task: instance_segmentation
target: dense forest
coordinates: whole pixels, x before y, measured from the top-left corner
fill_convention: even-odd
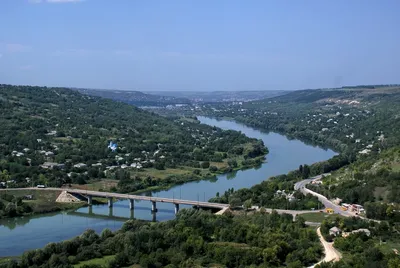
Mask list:
[[[225,131],[192,121],[173,121],[127,104],[101,98],[83,95],[70,89],[23,86],[0,85],[0,160],[0,187],[19,187],[43,184],[50,186],[59,186],[70,183],[85,184],[88,180],[108,178],[115,179],[125,178],[123,185],[130,183],[136,185],[130,190],[136,190],[160,184],[166,185],[198,178],[243,167],[249,164],[258,165],[267,151],[262,141],[249,138],[239,132]],[[143,171],[149,170],[162,171],[166,169],[186,170],[191,171],[183,176],[169,176],[166,181]],[[114,151],[108,148],[110,142],[116,143],[118,148]],[[228,163],[237,163],[236,168]]]
[[[2,267],[72,267],[72,265],[89,259],[109,257],[109,263],[103,262],[103,266],[85,266],[89,267],[125,267],[136,264],[140,267],[204,267],[208,266],[219,267],[278,267],[284,265],[291,268],[307,266],[318,261],[322,254],[322,248],[314,230],[305,226],[301,218],[294,223],[291,215],[279,215],[275,212],[270,214],[260,213],[244,216],[217,216],[207,212],[198,211],[193,210],[181,210],[178,214],[176,219],[165,222],[152,223],[135,220],[127,221],[120,230],[114,233],[106,229],[99,235],[90,230],[73,239],[59,243],[52,243],[41,249],[25,252],[18,263],[14,262]]]

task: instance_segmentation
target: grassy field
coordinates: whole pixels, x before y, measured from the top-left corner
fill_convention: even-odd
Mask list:
[[[103,267],[108,267],[108,262],[114,259],[115,257],[115,255],[111,255],[109,256],[105,256],[102,258],[98,258],[86,261],[81,262],[78,264],[74,265],[74,268],[80,268],[84,266],[85,265],[100,265]]]
[[[37,213],[48,212],[67,209],[73,209],[81,206],[85,203],[77,203],[73,204],[63,203],[57,203],[55,202],[57,198],[61,192],[59,191],[52,191],[48,190],[44,191],[40,190],[10,190],[2,192],[16,196],[22,197],[26,195],[33,195],[33,200],[26,200],[22,201],[29,204],[33,208],[33,213]],[[1,193],[0,198],[1,200]]]
[[[315,222],[321,222],[326,219],[334,219],[338,217],[340,218],[344,218],[343,216],[336,214],[331,214],[320,212],[322,213],[307,213],[299,215],[300,216],[306,220],[304,221]]]
[[[102,180],[90,182],[90,183],[83,185],[75,184],[71,184],[71,187],[76,189],[91,190],[96,190],[96,191],[101,189],[105,191],[109,191],[112,187],[116,187],[118,183],[118,180],[106,179],[102,179]]]
[[[20,257],[0,257],[0,265],[8,263],[9,261],[18,259]]]

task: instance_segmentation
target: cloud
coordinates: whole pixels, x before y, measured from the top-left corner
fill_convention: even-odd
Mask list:
[[[86,0],[28,0],[28,2],[33,3],[37,3],[35,4],[42,3],[71,3],[82,2]]]

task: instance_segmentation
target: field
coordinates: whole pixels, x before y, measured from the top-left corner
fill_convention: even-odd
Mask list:
[[[102,258],[98,258],[86,261],[83,261],[78,264],[74,265],[74,268],[80,268],[85,266],[86,265],[99,265],[102,267],[108,267],[108,262],[114,259],[115,257],[115,255],[109,255],[111,256],[106,256]]]
[[[26,200],[22,201],[29,204],[32,208],[34,213],[39,213],[55,211],[67,209],[71,209],[79,207],[84,204],[77,204],[57,203],[55,202],[61,191],[39,190],[34,190],[28,189],[30,190],[10,190],[4,191],[0,193],[0,200],[2,193],[13,194],[11,195],[22,197],[28,195],[32,195],[34,199],[30,200]]]
[[[336,214],[331,214],[320,212],[322,213],[307,213],[299,215],[300,216],[306,220],[304,221],[315,222],[321,222],[326,219],[334,219],[338,217],[341,218],[343,218],[343,216]]]

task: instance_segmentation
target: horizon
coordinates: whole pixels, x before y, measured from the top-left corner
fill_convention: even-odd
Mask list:
[[[292,1],[254,1],[250,5],[236,0],[215,2],[207,1],[192,3],[176,0],[156,3],[122,0],[117,3],[106,0],[5,0],[0,3],[0,19],[2,36],[0,40],[0,81],[4,84],[27,85],[150,92],[175,91],[189,92],[295,90],[325,88],[339,88],[344,86],[394,84],[398,81],[397,71],[400,67],[400,54],[396,51],[400,44],[400,35],[396,28],[400,21],[396,11],[400,9],[400,2],[393,0],[376,3],[337,1],[331,3],[315,1],[300,3]]]

